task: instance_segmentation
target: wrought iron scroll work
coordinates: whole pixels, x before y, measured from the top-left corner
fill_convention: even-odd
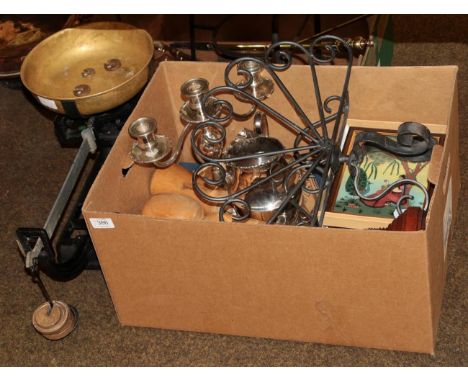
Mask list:
[[[353,56],[351,47],[342,38],[327,35],[317,38],[308,49],[294,42],[287,41],[274,44],[267,49],[264,60],[252,57],[238,58],[227,65],[224,76],[225,85],[211,89],[202,98],[202,110],[209,120],[194,127],[191,133],[192,151],[202,164],[192,175],[193,188],[202,200],[220,206],[219,218],[222,222],[226,213],[230,213],[234,222],[248,219],[251,213],[251,207],[244,198],[253,189],[283,177],[283,187],[286,192],[279,206],[266,223],[273,224],[282,213],[291,205],[297,210],[300,218],[292,224],[304,226],[322,226],[331,188],[340,165],[347,162],[354,180],[354,187],[358,196],[365,200],[376,200],[383,197],[396,187],[412,185],[421,189],[425,195],[424,210],[428,208],[429,196],[425,187],[416,180],[405,179],[394,182],[378,196],[371,197],[361,194],[358,188],[359,168],[364,143],[373,144],[395,154],[403,154],[417,161],[430,154],[434,141],[426,126],[411,122],[404,123],[399,130],[396,144],[386,141],[386,137],[376,133],[356,144],[351,156],[344,156],[340,149],[349,109],[349,95],[348,90]],[[233,157],[224,157],[226,141],[226,127],[232,119],[245,120],[259,110],[296,135],[292,148]],[[317,112],[319,119],[312,121],[277,74],[291,68],[293,51],[298,51],[306,55],[311,73]],[[248,61],[262,65],[302,122],[301,126],[246,91],[253,82],[253,75],[238,64]],[[229,164],[264,157],[288,158],[285,164],[276,169],[270,169],[269,173],[243,188],[230,190],[229,181]],[[341,94],[327,96],[323,101],[316,69],[316,64],[333,64],[339,49],[344,49],[347,60]],[[248,113],[236,113],[230,101],[219,98],[223,94],[233,95],[252,106]],[[313,210],[308,211],[296,201],[296,197],[300,191],[316,195]],[[200,180],[206,187],[226,189],[226,195],[211,196],[200,187]],[[244,80],[235,84],[229,76],[235,67]],[[211,114],[207,104],[209,99],[215,99],[216,110],[223,110],[216,115]],[[401,204],[412,196],[404,192],[397,204],[397,210],[401,214]],[[305,183],[312,177],[321,180],[312,189]],[[201,147],[202,138],[213,149],[208,153],[203,151]],[[331,102],[338,102],[337,112],[333,112],[330,106]],[[330,133],[327,127],[328,123],[333,125]],[[281,50],[285,46],[289,47],[289,51]]]
[[[204,163],[193,173],[193,186],[196,193],[205,201],[221,205],[219,216],[222,221],[225,212],[234,208],[237,212],[233,214],[233,220],[239,221],[247,219],[250,212],[250,206],[241,198],[253,189],[280,176],[284,176],[287,193],[281,204],[267,223],[272,225],[289,204],[293,204],[299,211],[302,217],[299,225],[321,226],[330,188],[339,165],[341,153],[338,146],[342,131],[346,121],[349,104],[348,88],[352,65],[353,51],[344,40],[338,37],[329,35],[317,38],[310,46],[308,50],[299,44],[289,41],[273,44],[267,49],[264,60],[251,57],[239,58],[229,63],[226,68],[224,77],[226,85],[213,88],[205,94],[202,106],[203,112],[208,115],[210,121],[197,125],[192,131],[191,138],[192,148],[196,157]],[[245,119],[256,110],[260,110],[297,135],[293,147],[277,151],[232,158],[224,158],[219,154],[225,149],[226,125],[231,119]],[[210,187],[222,187],[227,185],[227,173],[225,164],[243,160],[271,156],[283,156],[293,154],[293,159],[286,165],[272,172],[251,185],[223,196],[211,196],[204,192],[200,186],[199,181]],[[316,121],[312,121],[277,74],[291,68],[294,50],[306,55],[311,72],[317,111],[320,118]],[[254,81],[251,73],[238,67],[242,61],[252,61],[262,65],[302,122],[303,126],[298,125],[284,115],[245,91]],[[338,52],[338,46],[345,50],[347,63],[341,94],[328,96],[323,101],[316,69],[316,65],[333,63]],[[313,192],[318,196],[313,211],[307,211],[293,199],[300,189],[308,191],[305,182],[316,172],[322,173],[322,180]],[[225,93],[239,96],[253,107],[247,114],[235,113],[232,103],[219,97]],[[216,155],[205,155],[200,147],[200,138],[202,134],[212,146],[217,146]],[[213,97],[217,99],[216,103],[224,112],[220,115],[210,115],[206,101]],[[234,83],[229,76],[235,67],[238,75],[246,79],[240,83]],[[291,174],[300,175],[293,187],[289,187]],[[333,113],[330,107],[330,102],[338,102],[338,110]],[[326,124],[334,124],[330,135]],[[209,171],[211,178],[202,174]],[[290,46],[288,51],[282,50],[286,46]]]
[[[350,157],[347,160],[350,173],[354,178],[354,188],[357,195],[362,199],[368,201],[375,201],[382,198],[397,187],[403,187],[404,191],[396,204],[397,211],[400,215],[402,212],[401,206],[406,200],[413,199],[413,196],[405,192],[406,185],[414,186],[420,189],[424,195],[423,211],[427,211],[429,207],[429,194],[426,188],[418,180],[405,178],[398,180],[392,183],[378,194],[373,196],[366,196],[361,193],[358,186],[361,171],[360,164],[365,154],[365,146],[370,145],[394,154],[403,159],[414,162],[428,161],[430,159],[433,146],[437,143],[426,126],[416,122],[404,122],[399,126],[396,141],[390,140],[385,136],[376,132],[362,132],[357,135]]]

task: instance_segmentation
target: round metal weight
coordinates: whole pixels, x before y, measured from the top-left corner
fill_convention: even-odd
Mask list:
[[[50,340],[59,340],[64,338],[72,332],[76,326],[78,321],[78,314],[77,310],[61,301],[53,301],[52,309],[47,301],[41,305],[33,312],[32,323],[37,332],[41,334],[44,337]]]

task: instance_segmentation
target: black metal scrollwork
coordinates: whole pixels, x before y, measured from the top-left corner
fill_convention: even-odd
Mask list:
[[[426,196],[425,205],[426,210],[429,202],[427,191],[417,180],[405,179],[396,181],[378,196],[369,197],[362,195],[357,187],[360,171],[359,165],[365,155],[365,145],[372,145],[414,161],[428,160],[435,142],[426,126],[412,122],[402,124],[398,132],[397,141],[393,141],[380,134],[372,132],[358,135],[350,156],[345,156],[340,150],[350,105],[349,86],[352,67],[353,53],[349,43],[337,36],[325,35],[317,38],[307,48],[293,41],[285,41],[273,44],[267,49],[263,60],[253,57],[237,58],[228,64],[224,73],[225,85],[208,90],[208,81],[197,78],[187,82],[205,86],[206,92],[196,94],[201,103],[197,112],[202,116],[196,123],[190,122],[183,131],[180,140],[184,140],[190,129],[193,155],[203,164],[193,173],[193,189],[203,201],[220,206],[219,217],[223,221],[226,214],[230,214],[233,221],[243,221],[256,211],[249,203],[251,192],[265,189],[265,198],[280,195],[279,203],[266,221],[271,225],[292,208],[297,212],[288,224],[315,226],[322,225],[332,183],[341,164],[347,161],[358,196],[366,200],[375,200],[384,196],[394,188],[410,184],[421,188]],[[291,67],[295,51],[305,55],[310,68],[315,102],[315,113],[301,107],[279,75]],[[333,64],[338,52],[347,59],[339,94],[322,96],[316,65]],[[254,132],[245,133],[243,148],[254,143],[259,145],[259,150],[246,152],[226,146],[227,131],[232,120],[245,120],[254,116]],[[261,124],[265,116],[273,119],[295,135],[293,146],[286,148],[274,138],[268,137],[255,139],[247,134],[262,134]],[[269,105],[267,99],[273,92],[274,83],[275,94],[280,93],[291,106],[301,123],[295,122]],[[245,184],[240,181],[242,172],[250,173],[249,163],[254,163],[265,171],[264,164],[268,164],[267,172]],[[314,207],[309,211],[297,201],[301,192],[315,195]],[[223,95],[233,96],[242,103],[250,104],[250,110],[240,113],[228,99],[222,99]],[[396,207],[401,212],[401,204],[412,196],[403,193]],[[270,146],[268,150],[262,148],[267,140]],[[317,115],[319,119],[312,121],[310,115]],[[179,144],[176,153],[180,152],[181,144]],[[262,76],[265,71],[269,77]],[[170,159],[162,164],[170,163]]]

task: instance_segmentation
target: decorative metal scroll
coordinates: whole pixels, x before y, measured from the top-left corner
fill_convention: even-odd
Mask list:
[[[352,65],[352,49],[341,38],[333,36],[323,36],[316,39],[308,49],[294,42],[287,41],[271,45],[266,51],[264,61],[249,57],[236,59],[227,65],[224,77],[226,85],[210,89],[204,99],[217,98],[217,105],[223,109],[222,115],[210,115],[205,104],[203,108],[211,120],[195,127],[192,132],[191,141],[194,154],[205,163],[193,174],[193,185],[196,192],[202,199],[212,203],[221,204],[220,221],[226,212],[233,214],[233,220],[245,220],[251,215],[252,209],[245,197],[255,189],[279,179],[283,180],[283,189],[281,201],[266,223],[274,223],[289,208],[297,209],[299,217],[293,223],[300,225],[321,225],[330,188],[340,162],[340,151],[338,145],[346,121],[349,104],[348,88]],[[218,154],[225,151],[226,123],[233,119],[246,117],[235,112],[232,104],[220,98],[221,94],[231,94],[253,105],[253,109],[263,112],[297,135],[293,147],[236,157],[222,157]],[[292,63],[292,56],[295,51],[303,53],[308,59],[319,118],[319,121],[311,121],[304,110],[276,73],[289,69]],[[259,178],[255,183],[221,196],[213,196],[202,189],[199,182],[210,187],[229,187],[229,175],[226,169],[242,161],[274,157],[277,164],[279,159],[292,154],[292,159],[280,166],[271,167],[264,177]],[[256,63],[266,70],[273,80],[277,88],[291,105],[304,125],[300,126],[247,91],[254,81],[252,73],[243,68],[243,63]],[[341,93],[323,98],[320,87],[316,69],[316,65],[333,62],[339,49],[343,49],[347,59],[346,72]],[[309,212],[297,203],[298,192],[314,193],[316,197],[315,207]],[[212,151],[218,155],[206,155],[200,145],[202,141],[218,149]],[[235,67],[238,74],[245,77],[245,81],[234,83],[229,76]],[[313,178],[316,174],[322,174],[320,182],[312,182],[317,186],[311,190],[307,185],[307,180]],[[338,109],[334,114],[329,106],[332,101],[338,102]],[[327,126],[333,122],[333,127],[330,135]]]
[[[254,190],[282,180],[282,191],[277,193],[281,200],[276,200],[275,210],[267,220],[268,225],[274,223],[290,209],[296,210],[295,219],[286,220],[286,224],[322,226],[325,210],[334,179],[341,162],[347,162],[355,181],[355,187],[360,197],[367,200],[373,200],[360,193],[357,186],[361,156],[353,155],[351,159],[343,155],[339,147],[346,122],[349,106],[348,87],[351,73],[353,53],[351,47],[341,38],[334,36],[323,36],[316,39],[308,49],[294,42],[287,41],[271,45],[266,52],[264,60],[250,57],[236,59],[227,65],[224,76],[225,85],[211,89],[205,95],[205,100],[216,99],[215,103],[223,112],[216,115],[210,113],[207,102],[201,106],[210,121],[196,125],[191,134],[192,151],[203,163],[193,175],[193,188],[204,201],[220,205],[219,218],[223,220],[225,213],[230,213],[234,221],[241,221],[253,216],[252,206],[249,202],[249,196]],[[258,152],[253,154],[237,156],[222,155],[226,150],[226,124],[232,119],[245,119],[259,111],[274,119],[297,136],[292,147]],[[301,52],[307,57],[310,68],[319,119],[313,122],[276,73],[290,69],[293,52]],[[267,104],[249,89],[255,81],[254,74],[245,68],[256,64],[264,68],[286,100],[290,103],[302,122],[301,126]],[[412,157],[429,152],[433,144],[430,139],[416,140],[408,139],[409,135],[430,135],[424,127],[417,131],[400,131],[398,143],[390,143],[377,133],[370,141],[357,140],[354,154],[366,144],[375,144],[375,138],[385,141],[380,146],[383,150]],[[339,50],[348,60],[340,94],[322,97],[316,65],[333,63]],[[271,157],[277,165],[269,168],[267,172],[253,183],[239,189],[232,186],[232,170],[238,163],[255,160],[261,161]],[[425,210],[428,206],[429,198],[426,188],[415,180],[403,179],[392,184],[374,199],[383,197],[394,188],[407,184],[411,184],[422,189],[425,196]],[[238,114],[230,102],[221,98],[222,94],[230,94],[253,106],[248,114]],[[311,211],[298,204],[298,195],[301,191],[315,194],[315,203]],[[232,81],[230,75],[234,68],[246,80],[236,83]],[[218,188],[229,190],[226,194],[213,196],[207,189]],[[403,194],[396,207],[401,213],[401,203],[412,196]],[[333,113],[330,107],[332,100],[338,103],[337,111]],[[289,160],[280,161],[288,155]],[[331,131],[326,127],[331,124]],[[312,188],[307,183],[315,184]],[[316,178],[312,183],[307,181]]]
[[[358,191],[359,167],[366,145],[374,145],[386,151],[417,161],[429,157],[434,141],[425,125],[409,122],[399,129],[396,143],[377,133],[358,134],[351,156],[344,156],[340,148],[350,106],[348,88],[351,74],[353,54],[352,49],[344,39],[326,34],[314,40],[307,49],[296,42],[284,41],[272,45],[266,50],[264,60],[252,57],[238,58],[228,64],[224,74],[225,85],[207,90],[208,84],[205,79],[193,79],[184,84],[181,90],[189,100],[181,110],[181,119],[187,123],[175,151],[169,160],[153,162],[158,167],[166,167],[175,162],[185,139],[189,133],[193,154],[202,163],[192,177],[194,190],[203,201],[220,206],[219,218],[222,222],[228,213],[234,221],[242,221],[258,216],[269,224],[279,223],[306,226],[322,226],[331,187],[341,163],[347,163],[358,195],[362,199],[373,200],[383,197],[393,189],[408,184],[421,188],[425,196],[424,210],[428,208],[429,198],[426,188],[415,180],[403,179],[393,183],[379,195],[370,199]],[[312,80],[318,120],[312,121],[277,73],[290,69],[295,52],[302,53],[307,58]],[[322,96],[316,65],[333,64],[338,54],[347,59],[343,81],[339,94]],[[276,139],[268,136],[267,118],[271,118],[295,135],[293,147],[285,147]],[[282,97],[289,103],[300,120],[300,125],[273,108],[265,101],[269,96]],[[231,142],[225,142],[231,120],[246,120],[251,118],[254,122],[254,131],[245,129]],[[244,103],[252,105],[247,113],[239,113],[223,95],[229,95]],[[303,193],[314,195],[313,207],[308,208],[301,204],[300,197]],[[412,196],[403,193],[396,207],[401,213],[401,204]],[[242,80],[233,81],[230,76],[235,69]],[[331,103],[337,103],[336,112],[331,109]],[[269,76],[262,76],[265,71]]]

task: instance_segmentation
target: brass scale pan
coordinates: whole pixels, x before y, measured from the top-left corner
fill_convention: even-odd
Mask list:
[[[42,105],[56,112],[75,117],[91,115],[106,111],[125,103],[143,88],[149,77],[149,65],[152,59],[154,50],[153,39],[146,31],[121,23],[94,23],[83,27],[66,29],[54,34],[41,42],[26,56],[21,68],[21,79],[24,85]]]

